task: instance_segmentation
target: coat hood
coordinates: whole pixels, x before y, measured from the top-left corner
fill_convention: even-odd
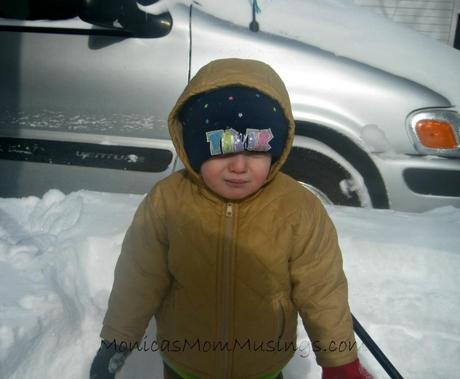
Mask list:
[[[289,96],[285,86],[278,74],[268,65],[260,61],[232,58],[212,61],[200,69],[183,91],[169,115],[168,126],[171,137],[177,153],[187,170],[195,181],[202,182],[200,175],[192,168],[184,148],[182,133],[182,125],[179,119],[180,110],[190,97],[223,87],[232,86],[242,86],[254,88],[277,101],[281,107],[288,122],[288,132],[285,147],[280,157],[272,166],[267,181],[271,181],[286,160],[291,148],[294,135],[295,126]]]

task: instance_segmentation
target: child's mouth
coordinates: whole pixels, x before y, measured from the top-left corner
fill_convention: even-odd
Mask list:
[[[239,187],[244,185],[249,182],[247,180],[237,179],[225,179],[225,182],[230,186]]]

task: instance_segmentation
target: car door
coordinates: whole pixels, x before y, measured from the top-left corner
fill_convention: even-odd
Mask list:
[[[134,3],[127,0],[108,1],[86,1],[87,8],[75,9],[72,1],[67,3],[72,9],[61,9],[66,2],[49,0],[41,7],[20,12],[0,11],[0,94],[0,167],[2,178],[0,182],[0,196],[41,195],[50,188],[57,188],[65,192],[81,189],[121,192],[144,193],[158,180],[173,171],[176,157],[167,129],[167,115],[187,82],[189,73],[188,7],[176,7],[173,12],[156,16],[144,14],[141,10],[131,8]],[[130,3],[130,14],[122,14]]]

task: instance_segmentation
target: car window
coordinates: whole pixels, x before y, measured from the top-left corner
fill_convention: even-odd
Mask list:
[[[122,31],[121,35],[144,38],[156,38],[164,36],[170,32],[172,25],[172,20],[168,12],[158,15],[154,15],[146,13],[139,8],[136,1],[130,0],[93,0],[84,2],[76,0],[47,0],[43,1],[31,0],[21,0],[17,2],[12,0],[7,0],[0,5],[0,17],[5,19],[29,21],[32,20],[63,20],[76,18],[78,17],[89,24],[115,30]],[[155,2],[154,0],[145,0],[140,2],[142,4],[149,4]],[[42,27],[47,23],[41,23]]]
[[[49,19],[67,19],[76,17],[80,8],[80,0],[42,0],[38,1],[30,0],[6,0],[1,2],[0,7],[0,17],[5,18],[24,20]]]

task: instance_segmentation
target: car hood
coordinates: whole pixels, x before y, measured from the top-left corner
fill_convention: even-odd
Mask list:
[[[355,5],[349,0],[258,0],[256,18],[262,33],[268,33],[290,38],[356,61],[361,62],[398,76],[411,80],[435,91],[449,100],[454,105],[460,108],[460,51],[398,24],[380,15],[375,14],[364,8]],[[252,18],[252,2],[247,0],[198,0],[161,0],[150,7],[150,13],[161,11],[172,7],[174,3],[192,4],[195,8],[220,19],[248,28]]]

